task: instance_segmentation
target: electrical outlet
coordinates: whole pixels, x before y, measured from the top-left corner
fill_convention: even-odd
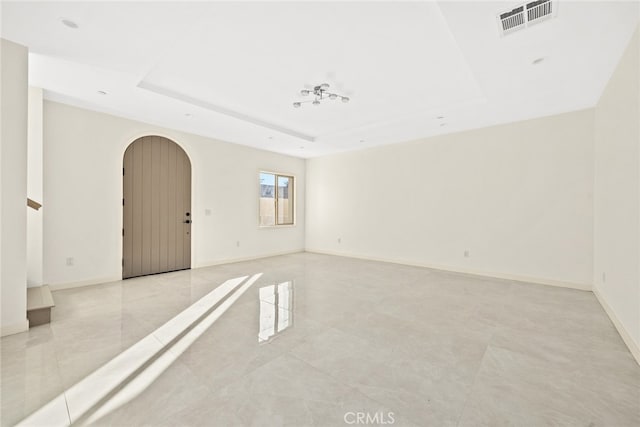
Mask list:
[[[469,250],[465,250],[464,253],[464,257],[467,258],[470,256]]]
[[[239,247],[240,247],[240,243],[239,239],[236,243],[236,246]]]
[[[205,216],[211,216],[212,212],[211,209],[205,209],[204,214],[205,212]]]
[[[337,241],[340,245],[341,242],[341,240],[340,236],[337,240]]]
[[[74,266],[75,260],[73,257],[67,257],[66,260],[66,265],[69,266]]]
[[[602,272],[602,282],[605,283],[606,281],[606,272]]]

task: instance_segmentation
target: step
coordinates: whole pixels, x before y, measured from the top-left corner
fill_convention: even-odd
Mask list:
[[[51,315],[51,308],[55,306],[54,301],[49,286],[46,285],[38,287],[27,288],[27,317],[29,321],[29,327],[50,323]]]

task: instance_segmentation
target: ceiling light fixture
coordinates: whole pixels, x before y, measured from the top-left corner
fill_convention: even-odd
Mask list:
[[[545,58],[543,57],[539,57],[541,58],[538,58],[532,61],[532,64],[535,65],[539,64],[544,61]]]
[[[77,23],[69,19],[65,18],[61,18],[60,21],[62,24],[69,28],[74,29],[78,29],[79,27]]]
[[[313,95],[315,98],[312,100],[297,102],[293,102],[293,107],[297,108],[301,107],[303,103],[311,103],[315,106],[319,106],[322,100],[328,99],[333,100],[340,98],[343,103],[346,103],[350,101],[348,97],[333,93],[328,92],[330,85],[325,83],[315,86],[313,90],[303,89],[299,92],[302,96],[306,96]]]

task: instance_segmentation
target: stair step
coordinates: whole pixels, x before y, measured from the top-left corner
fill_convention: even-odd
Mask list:
[[[50,323],[51,315],[51,308],[55,305],[49,286],[45,285],[40,287],[27,288],[27,317],[29,321],[29,327]]]

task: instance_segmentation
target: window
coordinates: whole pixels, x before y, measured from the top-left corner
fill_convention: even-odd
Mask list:
[[[285,175],[265,172],[260,172],[259,176],[260,180],[259,217],[259,226],[294,225],[294,177]]]

